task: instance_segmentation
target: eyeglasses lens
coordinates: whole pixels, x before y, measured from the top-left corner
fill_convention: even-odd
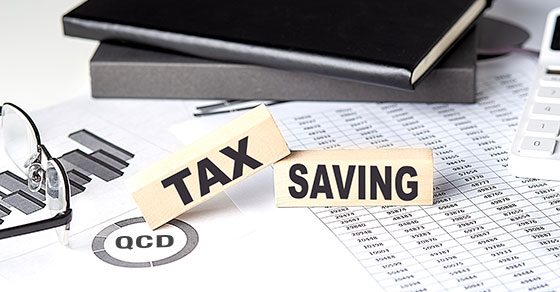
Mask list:
[[[2,128],[3,142],[6,153],[23,173],[23,174],[27,175],[27,167],[29,163],[37,153],[37,140],[34,130],[24,115],[14,107],[5,104],[2,108]]]

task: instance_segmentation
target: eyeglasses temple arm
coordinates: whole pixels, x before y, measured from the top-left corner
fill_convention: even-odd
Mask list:
[[[72,211],[73,210],[69,209],[61,213],[56,214],[54,217],[47,219],[23,225],[9,228],[0,231],[0,239],[8,238],[12,237],[31,233],[65,225],[69,223],[72,217]]]

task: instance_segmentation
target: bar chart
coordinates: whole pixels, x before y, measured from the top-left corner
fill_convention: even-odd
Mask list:
[[[94,176],[106,182],[119,178],[124,174],[123,171],[129,164],[127,161],[133,158],[133,154],[106,140],[94,134],[87,130],[83,129],[70,134],[67,137],[79,144],[92,152],[87,153],[80,149],[76,149],[66,153],[58,158],[64,167],[69,179],[71,196],[78,195],[86,190],[85,185],[91,182]],[[15,209],[27,215],[40,210],[45,207],[45,193],[43,188],[36,192],[30,191],[27,185],[27,180],[17,175],[10,171],[4,171],[0,173],[0,199],[0,225],[4,222],[2,219],[10,214]]]

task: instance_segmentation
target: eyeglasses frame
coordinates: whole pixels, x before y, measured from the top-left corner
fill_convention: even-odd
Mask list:
[[[3,106],[8,105],[14,108],[26,118],[28,123],[30,124],[36,138],[39,156],[38,159],[40,159],[43,153],[48,162],[50,161],[56,164],[61,171],[62,176],[61,180],[63,181],[64,185],[66,203],[66,207],[64,211],[58,213],[50,218],[21,225],[15,226],[0,230],[0,239],[3,239],[28,234],[62,226],[68,229],[69,224],[72,219],[72,210],[70,207],[70,188],[68,176],[61,162],[57,159],[52,157],[46,148],[41,142],[38,129],[29,115],[19,107],[11,103],[4,103],[0,108],[0,118],[3,113]]]

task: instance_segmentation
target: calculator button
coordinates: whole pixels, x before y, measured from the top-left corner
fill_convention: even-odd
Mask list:
[[[538,91],[537,95],[540,97],[556,98],[560,98],[560,87],[554,88],[556,87],[542,87],[538,89]]]
[[[560,87],[560,75],[547,74],[546,73],[540,81],[541,85],[544,86],[551,86]]]
[[[539,115],[543,115],[543,117],[550,118],[559,118],[560,120],[560,105],[558,104],[537,103],[534,103],[532,113]]]
[[[552,139],[533,137],[524,137],[521,144],[520,150],[521,154],[533,156],[551,156],[554,152],[556,144],[556,140]]]
[[[527,131],[529,132],[533,132],[542,134],[544,136],[550,137],[552,138],[557,137],[560,131],[560,121],[540,120],[538,120],[530,119],[527,125]]]

